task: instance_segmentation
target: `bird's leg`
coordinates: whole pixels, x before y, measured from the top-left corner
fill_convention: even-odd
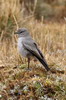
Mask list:
[[[30,59],[29,57],[28,60],[28,68],[29,70]]]

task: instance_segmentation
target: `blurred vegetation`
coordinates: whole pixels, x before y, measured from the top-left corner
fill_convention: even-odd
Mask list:
[[[66,0],[10,0],[12,1],[6,0],[7,1],[3,0],[0,0],[0,34],[2,29],[3,31],[5,28],[6,27],[14,27],[15,25],[15,18],[18,23],[25,19],[27,17],[33,15],[35,19],[42,20],[40,19],[47,20],[56,20],[54,21],[58,20],[57,21],[62,19],[64,20],[65,15],[66,17]]]
[[[66,13],[66,0],[26,0],[28,1],[24,0],[20,0],[21,5],[24,1],[25,12],[29,13],[28,14],[28,15],[32,13],[33,11],[34,13],[34,15],[36,19],[41,19],[42,17],[42,15],[45,19],[49,18],[52,19],[53,18],[57,19],[57,17],[59,21],[60,19],[65,17],[66,15],[65,11]],[[22,1],[22,2],[21,3],[21,1]]]
[[[46,20],[52,20],[59,21],[64,20],[64,17],[66,17],[66,0],[10,0],[12,1],[6,0],[0,0],[0,33],[1,35],[2,30],[6,30],[6,32],[9,27],[10,28],[14,29],[13,26],[14,28],[16,23],[14,22],[17,21],[18,25],[20,25],[22,26],[22,22],[21,24],[19,24],[19,23],[25,19],[27,17],[33,15],[34,18],[38,20],[43,20],[41,19]],[[6,28],[7,26],[7,29]]]

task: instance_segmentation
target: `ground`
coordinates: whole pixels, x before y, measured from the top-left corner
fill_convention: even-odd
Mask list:
[[[35,65],[31,65],[30,68],[31,66],[31,70],[27,70],[26,66],[27,68],[27,66],[28,65],[24,64],[20,66],[14,66],[12,69],[12,67],[10,68],[9,66],[5,68],[6,67],[2,66],[0,68],[0,99],[3,100],[66,100],[66,70],[65,72],[63,68],[58,69],[60,68],[58,67],[54,68],[53,66],[52,69],[50,65],[51,71],[51,72],[44,71],[46,70],[41,66],[37,65],[39,64]]]

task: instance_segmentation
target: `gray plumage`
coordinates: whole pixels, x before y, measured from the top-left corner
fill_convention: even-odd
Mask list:
[[[14,33],[18,34],[18,49],[21,55],[28,58],[28,67],[29,69],[30,57],[32,56],[37,58],[42,64],[46,69],[47,71],[51,69],[49,68],[47,63],[42,53],[39,49],[36,43],[31,37],[29,34],[28,30],[25,28],[21,28],[17,30],[18,31]]]

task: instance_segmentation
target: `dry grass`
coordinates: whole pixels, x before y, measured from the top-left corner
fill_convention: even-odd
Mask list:
[[[0,24],[0,63],[0,99],[3,100],[7,99],[5,100],[49,100],[50,97],[50,100],[66,100],[66,69],[65,71],[66,65],[66,24],[64,23],[48,23],[38,22],[32,18],[31,18],[32,16],[25,18],[23,18],[23,13],[22,15],[23,8],[20,12],[20,5],[18,1],[14,0],[9,1],[7,0],[1,0],[1,4]],[[40,62],[35,62],[35,64],[32,60],[31,65],[32,70],[30,71],[26,71],[25,69],[27,66],[27,61],[22,59],[21,58],[18,52],[17,47],[17,36],[14,35],[14,31],[19,27],[27,27],[31,35],[38,44],[40,48],[45,56],[50,68],[53,70],[53,73],[47,73],[38,63]]]
[[[49,62],[49,65],[52,61],[52,63],[56,63],[56,64],[60,62],[61,65],[66,63],[65,62],[66,54],[65,56],[66,50],[66,32],[65,34],[66,30],[66,24],[53,23],[53,24],[51,23],[47,24],[39,23],[33,20],[31,20],[31,22],[30,20],[28,24],[28,22],[23,26],[27,28],[28,28],[31,35],[38,44],[41,49],[43,53],[43,55],[44,53],[46,57],[48,62]],[[13,63],[18,62],[15,64],[18,64],[19,54],[17,48],[17,38],[14,34],[14,30],[13,29],[12,34],[10,33],[7,33],[3,31],[1,35],[1,40],[0,45],[1,43],[0,50],[1,50],[0,53],[1,53],[0,56],[1,54],[0,60],[1,58],[3,62],[5,58],[5,62],[4,63],[8,61],[8,63],[12,62],[11,63],[15,62]],[[6,35],[6,36],[3,35],[7,34]],[[11,37],[10,35],[11,34]]]

